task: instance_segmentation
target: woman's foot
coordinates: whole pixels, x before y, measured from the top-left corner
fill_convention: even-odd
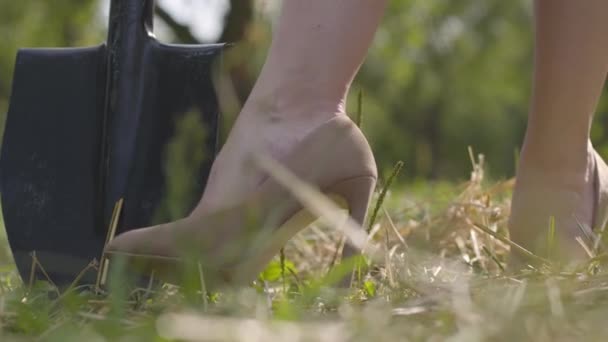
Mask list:
[[[319,213],[299,216],[297,221],[289,220],[303,207],[292,192],[275,179],[266,175],[256,166],[252,167],[263,180],[255,189],[239,198],[234,198],[239,202],[211,212],[196,212],[184,219],[168,224],[133,230],[119,236],[108,246],[107,251],[112,255],[122,254],[145,265],[144,270],[171,270],[166,261],[172,263],[181,258],[199,260],[210,273],[216,277],[222,271],[222,277],[231,279],[235,273],[243,280],[252,280],[290,238],[313,221]],[[296,143],[280,162],[286,169],[285,174],[293,173],[298,179],[311,185],[327,194],[336,195],[345,202],[354,221],[362,226],[377,176],[376,165],[370,147],[358,127],[345,115],[337,115],[313,129]],[[287,184],[297,182],[295,178]],[[240,272],[234,272],[237,265]]]
[[[240,241],[245,239],[243,228],[245,218],[248,225],[259,226],[263,224],[244,214],[247,210],[262,215],[264,209],[269,209],[271,204],[259,197],[256,193],[265,182],[267,175],[253,163],[252,156],[262,154],[280,161],[285,160],[302,139],[319,126],[335,117],[347,115],[327,107],[300,105],[300,108],[282,108],[261,103],[260,99],[251,99],[244,108],[234,125],[226,142],[214,162],[202,197],[197,206],[189,216],[179,220],[155,226],[132,230],[116,238],[106,249],[111,252],[125,252],[132,255],[145,255],[147,260],[135,262],[144,265],[144,270],[150,262],[155,263],[156,271],[166,274],[176,270],[176,261],[193,253],[199,258],[209,261],[205,266],[209,272],[219,274],[220,269],[228,269],[244,255],[234,252],[247,250]],[[304,107],[317,112],[305,116]],[[222,281],[231,276],[221,275]],[[264,207],[258,206],[259,202],[265,203]],[[164,277],[172,281],[174,277]],[[142,268],[140,264],[134,268]]]
[[[589,143],[587,158],[579,165],[565,165],[553,168],[545,168],[543,164],[523,158],[518,170],[516,186],[513,196],[509,227],[512,240],[540,256],[557,259],[570,264],[589,258],[588,253],[576,239],[580,239],[592,250],[594,246],[594,229],[601,229],[605,221],[605,211],[603,207],[607,205],[605,195],[608,190],[608,180],[605,173],[606,167],[603,161]],[[550,237],[554,230],[554,240]]]

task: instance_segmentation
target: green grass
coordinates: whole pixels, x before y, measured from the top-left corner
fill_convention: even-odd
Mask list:
[[[379,255],[339,263],[336,259],[343,240],[342,234],[330,226],[318,224],[302,232],[294,238],[251,286],[240,288],[223,288],[211,294],[201,292],[199,274],[188,284],[129,289],[116,282],[110,284],[107,292],[98,293],[87,287],[75,288],[60,294],[47,283],[22,284],[9,261],[4,262],[0,270],[0,341],[174,341],[306,341],[429,340],[433,341],[520,340],[548,341],[559,340],[604,340],[608,330],[608,275],[604,272],[603,255],[573,271],[565,271],[555,267],[543,267],[510,273],[505,270],[507,257],[513,248],[508,242],[506,227],[512,181],[492,183],[484,181],[482,165],[476,164],[470,180],[461,184],[439,183],[421,183],[394,186],[384,191],[379,187],[375,200],[383,193],[384,201],[378,206],[375,222],[370,228],[368,237],[381,251]],[[335,283],[357,264],[360,278],[351,289],[340,288]],[[9,260],[5,238],[0,238],[0,260]]]

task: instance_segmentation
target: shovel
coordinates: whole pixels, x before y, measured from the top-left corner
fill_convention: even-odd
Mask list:
[[[194,195],[181,205],[188,209],[193,208],[202,193],[218,143],[218,103],[212,82],[212,66],[226,45],[166,45],[157,41],[152,32],[153,24],[154,0],[112,0],[107,43],[98,46],[82,48],[40,49],[21,49],[17,56],[12,92],[0,160],[0,180],[2,207],[7,234],[14,258],[22,279],[48,279],[59,286],[70,284],[78,277],[81,283],[93,284],[97,274],[90,264],[101,256],[115,203],[124,199],[117,233],[155,223],[155,216],[167,196],[166,152],[177,131],[177,123],[187,115],[194,115],[205,127],[205,138],[195,148],[198,154],[202,149],[208,158],[196,163],[192,183],[188,185]]]

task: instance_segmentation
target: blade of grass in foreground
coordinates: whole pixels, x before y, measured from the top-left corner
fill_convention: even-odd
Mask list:
[[[510,246],[515,252],[529,261],[534,261],[532,262],[539,263],[549,265],[552,263],[548,260],[538,256],[529,251],[516,243],[505,237],[501,236],[490,229],[479,223],[471,222],[474,227],[487,234]]]
[[[357,99],[357,106],[358,104],[355,121],[356,125],[360,128],[362,127],[363,115],[363,91],[359,91]]]
[[[367,232],[369,233],[374,225],[377,218],[378,213],[384,202],[386,196],[391,187],[392,184],[396,178],[400,173],[404,165],[403,161],[398,161],[395,165],[392,172],[387,181],[380,194],[373,211],[367,228]]]
[[[123,207],[124,200],[122,198],[115,204],[106,237],[106,240],[103,249],[102,255],[100,259],[99,268],[96,282],[95,287],[96,290],[99,290],[101,286],[105,285],[107,274],[107,270],[109,262],[107,258],[106,252],[106,248],[109,243],[113,240],[115,235],[118,223],[119,218]]]

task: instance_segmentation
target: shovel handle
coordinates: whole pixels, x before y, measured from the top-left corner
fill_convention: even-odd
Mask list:
[[[132,37],[140,37],[152,35],[153,29],[153,24],[155,5],[155,0],[112,0],[110,12],[109,22],[108,45],[110,45],[126,35]]]

